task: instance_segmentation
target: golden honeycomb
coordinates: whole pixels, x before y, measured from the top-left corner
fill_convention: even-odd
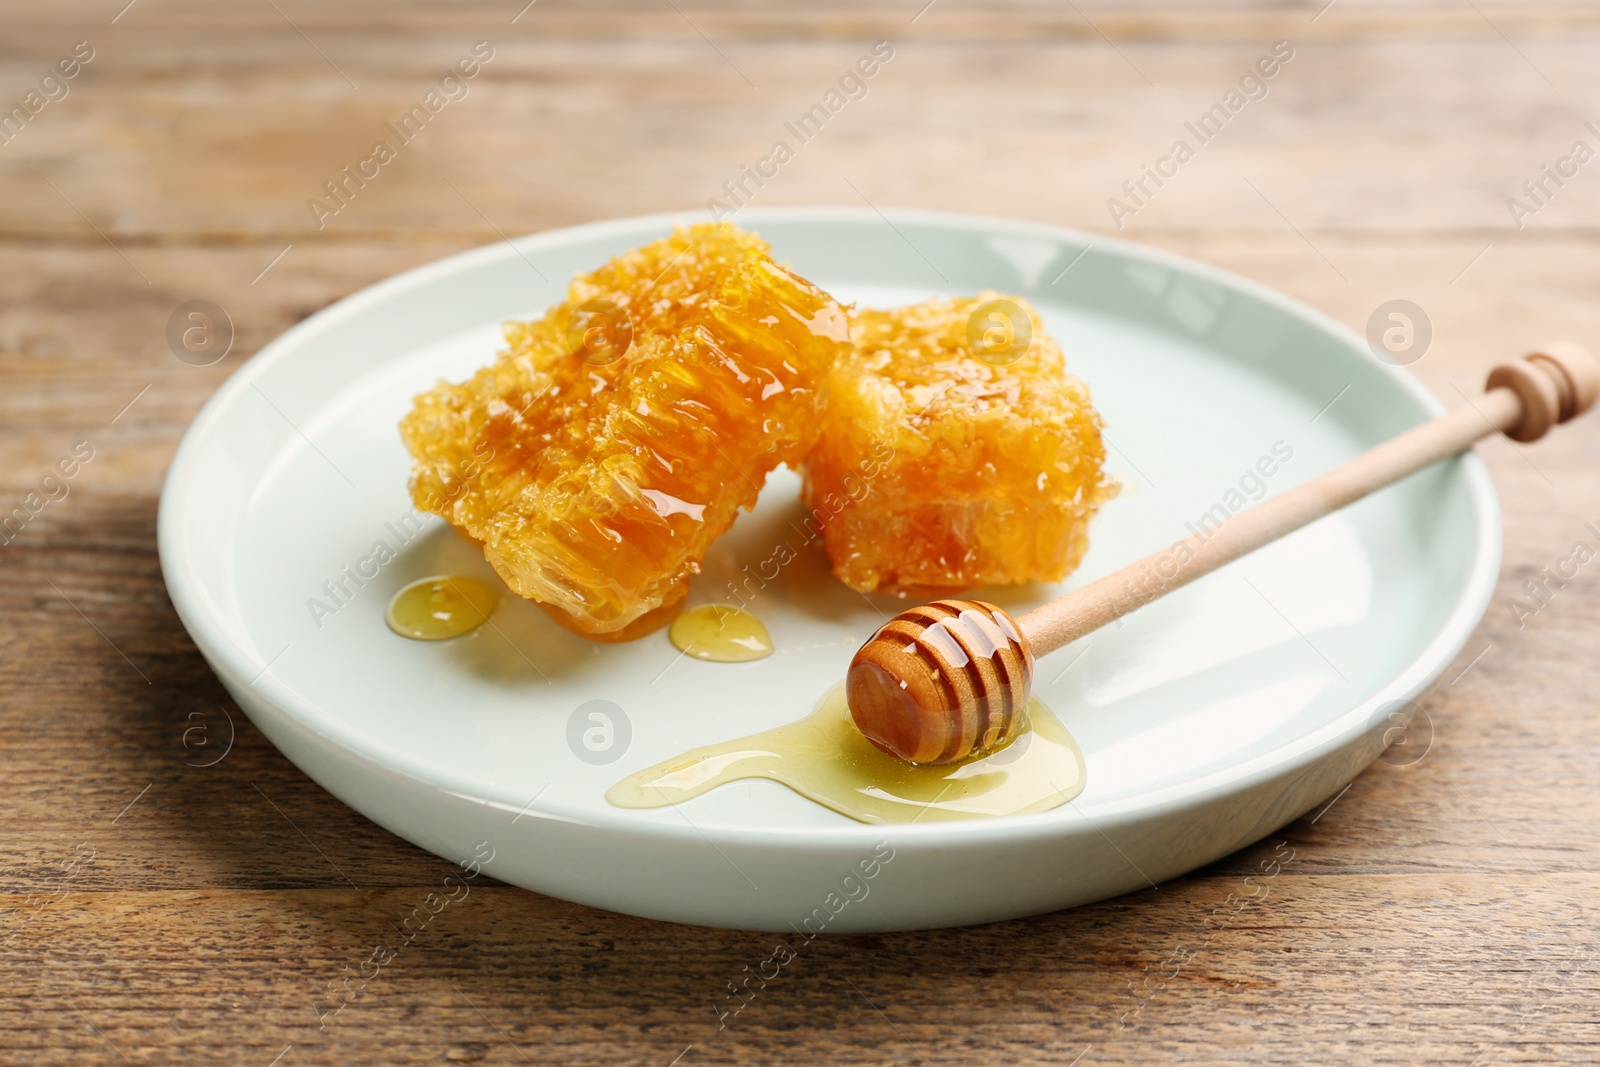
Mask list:
[[[728,224],[708,222],[629,252],[571,283],[566,300],[534,322],[512,322],[505,327],[506,347],[492,364],[460,384],[444,383],[417,397],[400,430],[413,458],[411,489],[417,508],[440,515],[481,545],[489,563],[516,593],[540,602],[563,625],[600,640],[628,639],[668,621],[711,542],[731,525],[739,508],[752,506],[766,474],[781,463],[796,464],[817,439],[820,378],[849,349],[846,314],[830,296],[773,262],[767,243]]]
[[[889,311],[854,310],[850,317],[854,351],[828,374],[824,432],[805,462],[806,525],[820,530],[837,578],[860,591],[932,590],[1062,579],[1077,566],[1088,547],[1087,525],[1099,507],[1115,493],[1115,484],[1105,476],[1101,421],[1082,382],[1067,374],[1061,349],[1043,332],[1036,312],[1024,301],[988,291],[972,298],[938,299]]]

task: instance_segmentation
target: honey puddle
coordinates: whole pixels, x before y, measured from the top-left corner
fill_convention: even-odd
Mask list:
[[[672,644],[688,655],[703,660],[717,662],[745,662],[764,658],[773,652],[772,641],[763,623],[753,614],[729,605],[706,604],[685,611],[674,620],[667,634]]]
[[[850,721],[843,683],[828,692],[810,716],[782,727],[689,752],[632,775],[613,786],[606,795],[609,803],[622,808],[658,808],[687,801],[723,784],[747,778],[767,778],[845,816],[866,823],[902,823],[953,820],[1041,812],[1068,802],[1081,792],[1086,777],[1081,750],[1058,718],[1036,698],[1029,700],[1029,726],[1003,749],[959,764],[915,766],[890,756],[870,745]]]
[[[470,632],[487,621],[497,602],[496,594],[488,585],[474,579],[451,576],[433,576],[408,584],[395,595],[387,609],[386,620],[390,629],[400,636],[416,640],[435,641],[450,639]]]

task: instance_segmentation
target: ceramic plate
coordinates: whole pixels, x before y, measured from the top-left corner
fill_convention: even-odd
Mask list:
[[[1392,708],[1426,693],[1485,611],[1499,563],[1499,513],[1486,471],[1474,456],[1440,465],[1246,558],[1039,662],[1037,692],[1078,738],[1088,766],[1087,787],[1074,803],[1046,813],[1002,819],[888,826],[858,825],[765,780],[728,785],[676,809],[617,810],[603,796],[616,780],[681,751],[799,719],[841,678],[854,649],[905,602],[860,596],[832,580],[819,549],[798,544],[798,478],[783,469],[711,553],[689,603],[728,600],[727,585],[789,540],[797,555],[752,603],[778,650],[760,662],[715,665],[680,656],[663,633],[614,647],[577,639],[513,596],[472,636],[433,645],[399,639],[383,623],[388,599],[411,580],[445,571],[498,582],[479,554],[439,520],[412,513],[397,423],[413,396],[441,378],[461,379],[495,355],[502,320],[535,316],[562,296],[570,276],[697,218],[686,215],[629,219],[546,233],[473,251],[397,276],[301,322],[246,363],[202,410],[179,448],[164,489],[159,527],[162,566],[177,611],[218,676],[260,729],[314,780],[380,825],[452,862],[483,855],[493,876],[542,893],[638,915],[726,927],[839,932],[965,924],[1023,916],[1101,899],[1187,872],[1267,835],[1335,792],[1378,755]],[[1065,586],[985,592],[1016,613],[1176,540],[1206,516],[1288,488],[1441,410],[1426,391],[1335,322],[1261,286],[1175,256],[1071,230],[967,216],[825,208],[744,212],[736,221],[769,239],[777,257],[843,300],[877,307],[993,288],[1030,297],[1106,418],[1111,469],[1126,489],[1095,521],[1088,559]],[[598,708],[612,723],[584,741]]]

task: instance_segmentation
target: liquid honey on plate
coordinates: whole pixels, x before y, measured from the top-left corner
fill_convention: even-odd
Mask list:
[[[672,623],[668,635],[673,645],[686,654],[705,661],[722,662],[746,662],[765,658],[773,652],[772,641],[763,623],[754,615],[737,607],[721,604],[706,604],[684,611]]]
[[[1069,802],[1084,788],[1085,772],[1082,753],[1062,722],[1036,698],[1029,700],[1028,726],[1004,748],[958,764],[917,766],[897,759],[873,747],[851,723],[843,683],[828,692],[810,716],[785,726],[689,752],[646,769],[619,782],[606,793],[608,802],[623,808],[658,808],[684,802],[723,784],[750,778],[767,778],[783,784],[811,800],[859,822],[901,823],[954,820],[1041,812]]]
[[[496,594],[489,586],[477,580],[454,576],[433,576],[410,583],[399,591],[390,602],[385,619],[391,630],[402,637],[425,641],[445,640],[469,633],[487,621],[497,602]]]

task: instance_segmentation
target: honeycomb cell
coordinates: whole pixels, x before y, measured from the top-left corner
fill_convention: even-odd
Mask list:
[[[938,299],[889,311],[855,310],[850,317],[854,351],[827,376],[823,434],[805,462],[806,525],[820,531],[836,577],[860,591],[951,590],[983,585],[1060,580],[1078,565],[1088,547],[1088,522],[1116,488],[1103,472],[1101,421],[1082,382],[1067,374],[1061,351],[1026,301],[987,291],[972,298]]]
[[[821,377],[849,350],[846,314],[829,295],[775,263],[760,238],[724,223],[697,225],[625,254],[572,282],[565,300],[536,321],[507,324],[505,350],[463,384],[442,383],[418,397],[399,428],[413,459],[411,490],[417,508],[440,515],[481,545],[488,561],[514,591],[537,602],[570,629],[600,640],[628,639],[668,621],[711,542],[754,502],[767,473],[782,462],[796,465],[816,441]]]

